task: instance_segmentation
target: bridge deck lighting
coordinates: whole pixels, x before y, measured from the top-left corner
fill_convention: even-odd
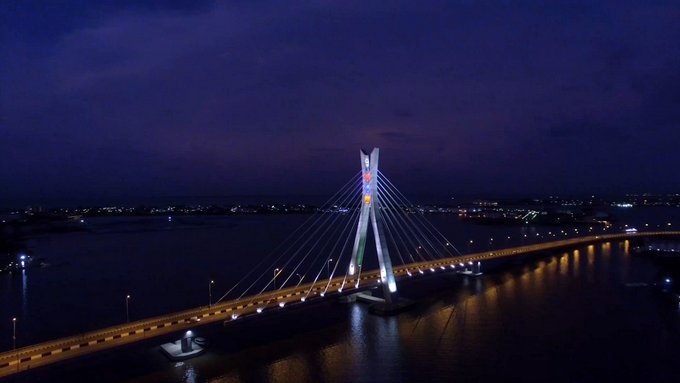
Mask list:
[[[264,308],[260,307],[256,309],[256,312],[259,313],[257,314],[262,313],[263,309]]]
[[[232,314],[231,316],[232,320],[236,320],[238,317],[238,315],[236,314]]]
[[[280,302],[279,305],[279,307],[283,308],[285,306],[285,302]]]
[[[450,267],[451,269],[455,269],[455,265],[451,264]]]
[[[420,270],[418,270],[420,274],[424,274],[424,272],[423,271],[419,269]]]
[[[326,296],[325,295],[325,292],[321,292],[320,295],[322,297]]]
[[[430,269],[431,272],[435,272],[435,269],[434,268],[430,268]]]
[[[444,266],[440,266],[440,267],[441,270],[445,270],[445,267]]]

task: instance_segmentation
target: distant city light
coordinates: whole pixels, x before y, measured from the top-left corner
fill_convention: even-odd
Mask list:
[[[634,206],[630,203],[618,203],[614,206],[621,208],[631,208]]]

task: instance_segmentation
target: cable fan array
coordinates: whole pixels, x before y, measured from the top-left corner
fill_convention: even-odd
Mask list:
[[[324,296],[334,279],[342,277],[342,283],[335,291],[342,292],[347,281],[352,281],[352,288],[364,287],[360,283],[377,283],[373,280],[363,282],[360,271],[358,275],[347,275],[362,204],[362,173],[357,173],[348,181],[325,203],[273,251],[263,258],[216,302],[228,299],[247,299],[252,296],[252,303],[259,297],[284,289],[296,286],[302,288],[306,287],[300,299],[303,303],[311,294]],[[393,265],[403,265],[462,255],[441,232],[425,218],[423,210],[411,203],[383,173],[379,172],[375,202],[380,210],[379,223],[383,228]],[[367,258],[375,251],[367,247]],[[417,269],[422,275],[424,270]]]

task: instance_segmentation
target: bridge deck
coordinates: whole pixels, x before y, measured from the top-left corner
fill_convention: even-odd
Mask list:
[[[285,306],[287,304],[302,303],[301,298],[307,297],[307,300],[321,299],[326,295],[335,295],[353,292],[374,286],[379,280],[379,270],[372,270],[359,275],[358,285],[356,279],[335,278],[329,281],[310,283],[216,304],[211,307],[205,306],[114,326],[77,335],[40,343],[5,352],[0,353],[0,377],[82,355],[140,341],[161,335],[183,331],[205,324],[232,319],[232,315],[240,316],[256,314],[258,309],[266,310]],[[451,270],[461,263],[475,262],[529,254],[544,251],[548,251],[594,243],[644,237],[680,236],[680,230],[670,232],[647,232],[588,236],[477,253],[425,262],[420,262],[403,265],[394,268],[394,275],[398,280],[413,274],[422,274],[439,270]]]

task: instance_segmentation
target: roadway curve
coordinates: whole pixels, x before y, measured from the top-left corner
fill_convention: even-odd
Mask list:
[[[216,304],[211,307],[205,306],[114,326],[77,335],[40,343],[5,352],[0,353],[0,377],[95,352],[140,341],[158,336],[185,331],[196,326],[221,321],[230,321],[244,316],[258,313],[257,309],[264,310],[276,309],[289,304],[301,304],[306,301],[324,299],[324,296],[350,293],[375,286],[379,277],[379,270],[373,270],[360,274],[358,288],[356,279],[348,279],[343,282],[344,276],[329,281],[310,283]],[[397,279],[442,270],[451,270],[461,263],[476,262],[539,252],[556,250],[596,243],[644,237],[680,236],[680,230],[666,232],[649,232],[587,236],[471,254],[441,259],[435,261],[413,263],[394,267],[394,274]]]

